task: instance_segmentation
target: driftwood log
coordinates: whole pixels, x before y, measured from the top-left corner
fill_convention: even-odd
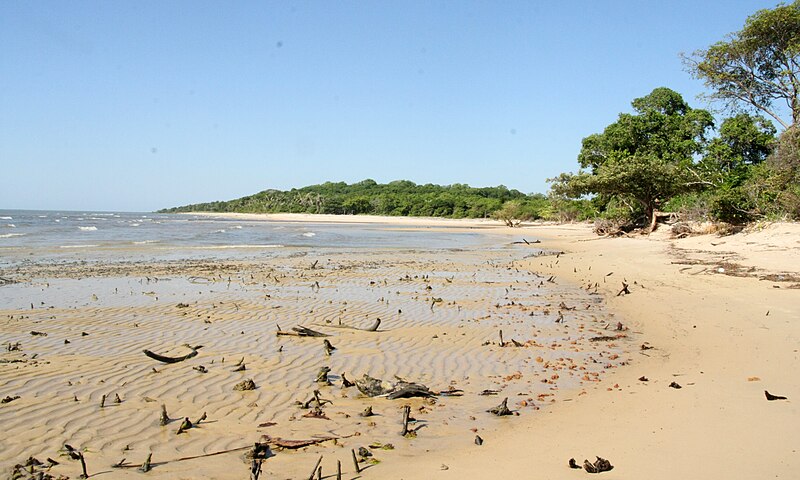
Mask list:
[[[340,328],[358,330],[363,331],[374,332],[378,331],[378,329],[382,322],[380,318],[377,318],[371,326],[367,328],[360,328],[340,323],[336,325],[326,325],[333,328]]]
[[[292,327],[291,331],[285,331],[281,330],[280,326],[277,326],[276,336],[287,336],[310,337],[327,337],[331,335],[316,331],[303,326]]]
[[[185,346],[191,349],[193,351],[186,355],[178,357],[170,357],[157,354],[147,349],[143,350],[144,354],[149,357],[160,362],[169,364],[181,362],[188,359],[192,358],[198,355],[198,350],[203,347],[201,345],[193,347],[187,344],[183,346]]]

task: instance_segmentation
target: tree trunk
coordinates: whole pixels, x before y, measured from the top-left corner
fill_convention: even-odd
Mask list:
[[[651,202],[645,203],[645,213],[647,218],[648,224],[645,230],[645,232],[649,234],[656,230],[656,226],[657,218],[655,205]]]

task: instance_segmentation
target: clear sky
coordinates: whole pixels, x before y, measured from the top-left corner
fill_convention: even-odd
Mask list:
[[[759,9],[775,7],[777,0],[539,1],[316,1],[312,2],[238,1],[6,1],[0,2],[0,208],[147,211],[190,203],[237,198],[269,188],[287,189],[327,181],[391,180],[406,179],[419,183],[467,183],[474,186],[504,185],[526,192],[547,192],[546,178],[575,169],[581,138],[604,129],[622,111],[630,111],[630,101],[664,85],[678,91],[694,107],[708,108],[695,97],[705,89],[684,70],[678,53],[704,48],[742,27],[747,16]]]

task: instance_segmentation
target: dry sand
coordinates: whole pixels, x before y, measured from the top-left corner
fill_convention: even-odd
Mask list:
[[[588,225],[544,226],[493,232],[543,240],[541,244],[509,246],[509,237],[497,237],[498,249],[484,252],[367,252],[360,255],[291,257],[271,264],[202,261],[161,265],[139,264],[34,268],[16,274],[21,283],[0,287],[0,331],[4,344],[20,342],[22,350],[0,353],[0,372],[0,394],[21,397],[0,407],[0,473],[31,455],[61,461],[51,472],[77,478],[78,464],[56,454],[63,442],[85,449],[89,471],[109,478],[138,477],[138,471],[108,468],[124,457],[138,464],[152,451],[156,478],[246,478],[248,467],[238,452],[180,462],[157,463],[251,445],[265,434],[294,439],[330,434],[345,438],[297,451],[281,451],[264,463],[265,478],[307,478],[319,454],[327,476],[335,471],[335,460],[342,460],[346,478],[354,478],[349,450],[377,442],[394,444],[394,450],[372,449],[379,462],[362,473],[362,478],[495,478],[501,475],[538,478],[570,478],[587,474],[567,468],[567,459],[606,457],[616,466],[604,478],[796,478],[800,444],[797,369],[800,365],[800,289],[800,227],[778,223],[760,232],[720,238],[711,235],[671,241],[663,232],[647,238],[596,239]],[[465,396],[405,400],[369,399],[341,386],[342,371],[352,380],[364,373],[390,380],[395,374],[438,390],[462,388]],[[327,333],[338,350],[326,358],[319,339],[275,337],[277,323],[285,330],[300,323]],[[178,421],[158,426],[159,405],[165,402],[172,417],[209,415],[207,422],[176,436]],[[172,365],[161,365],[140,353],[144,347],[167,355],[185,355],[184,343],[205,345],[197,357]],[[329,420],[301,417],[307,412],[292,403],[307,400],[315,388],[334,403],[323,408]],[[423,427],[415,439],[399,436],[401,407],[408,404]],[[421,227],[488,227],[486,222],[424,220]],[[518,416],[498,418],[484,412],[506,397]],[[332,367],[333,387],[313,383],[314,375],[323,364]],[[340,322],[362,328],[380,317],[384,321],[380,332],[333,328]],[[233,392],[234,383],[252,377],[259,389],[249,392]],[[521,347],[499,347],[498,329],[525,345]],[[357,414],[370,404],[379,416],[364,419]],[[412,227],[408,220],[379,218],[373,220]],[[767,402],[763,389],[790,399]],[[269,216],[271,220],[310,221],[298,216]],[[534,257],[538,247],[565,253]],[[591,342],[599,335],[620,336],[617,341]],[[479,396],[483,389],[500,389],[500,396]],[[625,280],[632,294],[616,296]],[[232,371],[243,357],[246,371]],[[474,443],[476,431],[485,441],[480,447]],[[202,364],[209,373],[192,370]]]

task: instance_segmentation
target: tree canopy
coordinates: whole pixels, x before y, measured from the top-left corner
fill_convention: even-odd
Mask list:
[[[772,10],[766,9],[758,11],[747,19],[742,30],[731,34],[727,40],[718,42],[704,50],[699,50],[690,56],[683,57],[691,73],[697,78],[704,80],[707,87],[712,90],[710,97],[723,102],[732,109],[743,106],[754,108],[771,117],[786,129],[800,121],[800,102],[797,97],[800,92],[800,0],[796,0],[790,4],[778,6]],[[784,118],[776,107],[781,107],[781,102],[789,109],[791,120]]]
[[[602,134],[594,134],[584,138],[578,159],[581,169],[577,174],[566,173],[552,180],[554,193],[575,196],[595,194],[619,198],[623,201],[632,201],[646,216],[650,229],[654,228],[656,210],[659,204],[673,196],[701,184],[702,180],[694,169],[694,157],[701,152],[706,142],[706,133],[713,125],[713,119],[710,113],[704,110],[691,108],[679,94],[668,88],[655,88],[648,96],[635,99],[632,103],[635,114],[620,113],[617,121],[608,126]]]

